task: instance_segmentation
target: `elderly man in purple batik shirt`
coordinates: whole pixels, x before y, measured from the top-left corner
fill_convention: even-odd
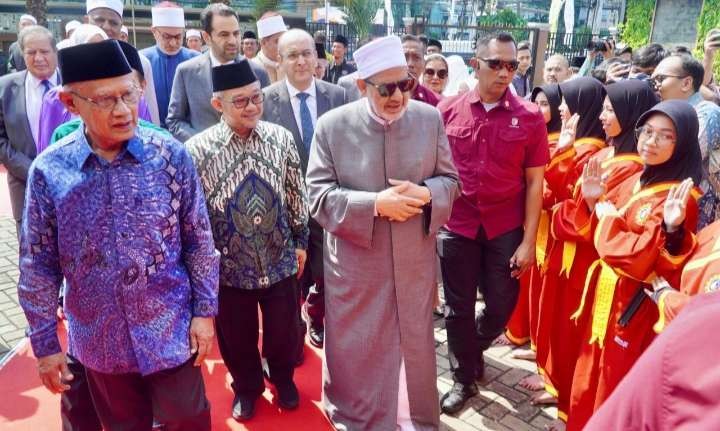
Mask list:
[[[40,154],[30,168],[21,236],[19,298],[30,326],[29,334],[43,384],[54,393],[67,391],[76,377],[70,372],[58,338],[55,312],[61,281],[66,280],[64,308],[69,326],[69,353],[83,365],[94,406],[104,430],[151,430],[154,418],[171,430],[210,431],[210,411],[199,366],[211,347],[214,334],[213,316],[217,314],[219,254],[215,251],[203,191],[191,158],[182,145],[168,135],[137,126],[137,109],[142,92],[117,41],[109,40],[62,49],[59,55],[60,70],[64,87],[60,97],[69,111],[83,119],[81,127]]]

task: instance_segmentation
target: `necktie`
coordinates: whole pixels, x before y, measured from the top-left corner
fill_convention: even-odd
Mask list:
[[[297,94],[300,101],[300,107],[301,129],[302,136],[303,142],[305,148],[309,154],[314,129],[312,121],[312,117],[309,108],[307,104],[307,99],[310,95],[302,92]]]
[[[50,90],[51,86],[51,84],[49,80],[45,79],[41,81],[41,83],[43,86],[44,87],[43,92],[43,97],[44,97],[46,93]]]

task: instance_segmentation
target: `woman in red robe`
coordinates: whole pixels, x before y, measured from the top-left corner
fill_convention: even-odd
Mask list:
[[[659,277],[652,281],[653,290],[646,291],[658,306],[659,319],[654,328],[657,333],[661,332],[684,308],[693,296],[704,293],[710,293],[720,290],[720,220],[705,227],[697,234],[696,239],[692,244],[693,250],[688,262],[683,268],[679,286],[679,290],[675,290],[665,278]],[[687,251],[679,250],[679,252],[670,253],[683,255]]]
[[[605,199],[616,203],[616,187],[630,176],[640,172],[643,167],[642,161],[637,154],[635,124],[640,116],[658,103],[658,98],[646,83],[636,80],[628,80],[608,85],[600,120],[609,140],[610,146],[597,152],[585,170],[605,178],[602,186],[595,190],[589,190],[580,183],[576,186],[573,198],[564,201],[556,207],[552,217],[552,234],[556,241],[553,255],[554,259],[543,286],[543,319],[540,326],[549,340],[549,353],[544,367],[550,390],[555,389],[558,400],[558,416],[561,421],[566,421],[570,402],[570,393],[575,366],[580,349],[583,330],[588,320],[589,313],[580,313],[571,319],[579,306],[588,270],[598,257],[592,242],[593,232],[592,213],[585,195],[605,193]],[[561,428],[563,424],[555,423],[554,428]],[[588,196],[593,204],[594,196]],[[544,312],[552,307],[551,312]]]
[[[530,301],[530,283],[540,286],[540,268],[544,262],[547,249],[549,234],[549,209],[556,203],[552,194],[545,183],[543,206],[541,213],[538,232],[538,239],[536,243],[536,252],[537,266],[533,267],[520,278],[520,289],[517,303],[508,323],[504,335],[506,340],[499,340],[498,344],[511,344],[519,347],[530,341],[533,352],[536,344],[535,333],[531,328],[536,328],[536,320],[537,308],[537,301]],[[537,104],[544,117],[548,134],[548,143],[552,160],[562,124],[559,108],[562,98],[558,84],[549,84],[534,88],[530,99]],[[534,359],[534,353],[522,351],[516,351],[512,356],[523,359]]]
[[[583,77],[560,84],[562,99],[560,110],[563,121],[562,131],[554,154],[545,171],[546,189],[544,201],[548,203],[548,209],[572,196],[574,185],[583,167],[594,153],[605,147],[605,135],[599,119],[606,90],[600,82],[592,78]],[[544,230],[538,229],[538,244],[543,233],[546,240],[545,258],[541,270],[543,278],[530,285],[531,329],[535,337],[537,354],[536,359],[540,375],[545,377],[549,351],[549,334],[542,320],[552,317],[555,299],[551,298],[545,301],[541,298],[548,296],[543,292],[544,279],[547,272],[559,272],[555,264],[558,259],[557,246],[553,237],[549,233],[547,221]],[[528,389],[538,391],[531,401],[536,404],[550,404],[555,402],[556,391],[546,378],[532,376],[521,381],[520,385]]]
[[[608,397],[636,360],[654,338],[653,325],[658,319],[658,311],[651,301],[645,300],[644,288],[658,275],[673,280],[689,256],[673,256],[666,251],[664,246],[670,232],[663,223],[663,208],[668,193],[679,186],[686,189],[699,182],[701,177],[701,156],[697,137],[699,128],[696,112],[684,101],[671,100],[659,104],[642,115],[638,121],[638,151],[644,165],[643,172],[631,176],[616,187],[616,205],[605,200],[589,204],[598,220],[593,241],[600,258],[589,268],[586,286],[594,286],[594,295],[585,295],[581,300],[582,313],[590,313],[590,321],[584,329],[582,346],[573,377],[568,424],[569,430],[581,430],[593,413]],[[693,191],[688,203],[683,229],[693,232],[697,221],[697,192]],[[602,187],[602,180],[597,173],[591,173],[583,179],[583,187]],[[692,241],[692,235],[685,235],[682,241]],[[679,249],[691,249],[688,245]]]

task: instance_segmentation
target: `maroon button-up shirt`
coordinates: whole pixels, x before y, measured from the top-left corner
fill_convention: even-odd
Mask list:
[[[549,160],[549,153],[546,126],[542,115],[534,104],[512,95],[510,91],[506,91],[496,107],[487,112],[484,107],[477,91],[474,89],[461,95],[443,99],[437,106],[443,117],[453,157],[462,182],[462,194],[455,202],[446,228],[457,234],[474,239],[482,225],[489,240],[523,225],[525,214],[525,168],[544,166]]]
[[[439,98],[429,89],[421,84],[417,84],[412,96],[413,99],[419,101],[429,104],[433,106],[437,106],[439,102]]]

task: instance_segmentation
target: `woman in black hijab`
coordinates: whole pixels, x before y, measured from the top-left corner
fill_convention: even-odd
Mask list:
[[[647,83],[639,80],[623,80],[606,86],[607,95],[603,103],[603,110],[599,117],[603,128],[610,144],[614,147],[614,154],[637,154],[637,136],[635,132],[635,125],[640,116],[657,104],[659,100],[657,96]]]
[[[640,181],[643,187],[663,182],[680,181],[690,177],[697,186],[702,178],[701,155],[698,138],[699,124],[696,112],[693,107],[684,101],[676,100],[662,102],[642,115],[637,122],[638,144],[638,152],[643,160],[645,167]]]
[[[602,126],[599,120],[599,116],[603,108],[602,104],[606,94],[603,84],[591,77],[579,77],[560,84],[560,89],[562,96],[562,102],[560,106],[560,110],[562,118],[565,122],[569,121],[573,113],[579,116],[577,127],[575,134],[576,139],[593,137],[604,140],[605,136]]]
[[[561,132],[562,121],[560,115],[559,107],[562,101],[562,96],[558,84],[548,84],[533,88],[531,96],[531,101],[538,105],[544,117],[548,135]],[[549,140],[553,140],[549,135]]]
[[[699,192],[692,189],[692,182],[698,184],[702,174],[700,148],[697,137],[699,126],[694,108],[685,101],[673,100],[660,103],[641,115],[637,123],[638,153],[644,165],[642,173],[636,173],[605,194],[605,201],[595,204],[594,213],[598,220],[593,239],[601,264],[588,270],[588,304],[593,304],[584,332],[582,349],[577,361],[573,378],[568,429],[582,429],[594,410],[606,400],[654,337],[653,325],[659,320],[657,306],[645,299],[644,290],[655,277],[674,278],[681,271],[684,260],[672,255],[671,248],[690,247],[686,231],[695,232],[698,215]],[[684,209],[683,222],[667,224],[666,210],[679,205]]]

